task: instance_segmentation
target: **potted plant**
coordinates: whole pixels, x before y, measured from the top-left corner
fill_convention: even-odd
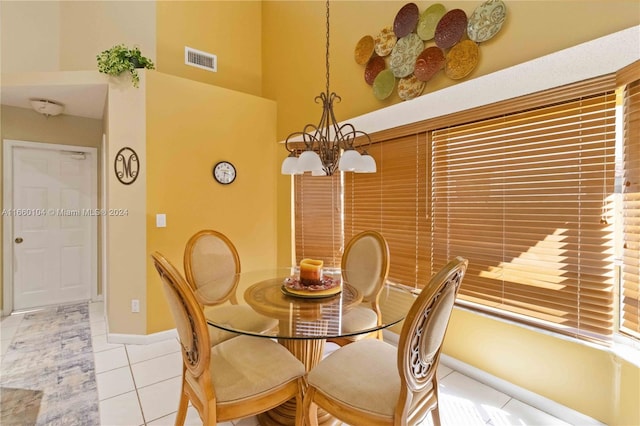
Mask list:
[[[133,86],[138,88],[139,82],[139,76],[137,70],[139,68],[155,69],[153,62],[142,55],[138,47],[128,48],[123,44],[120,44],[104,51],[97,55],[98,68],[99,72],[114,76],[117,76],[124,72],[130,72],[132,79]]]

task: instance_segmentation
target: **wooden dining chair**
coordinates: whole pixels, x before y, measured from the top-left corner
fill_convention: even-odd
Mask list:
[[[222,233],[214,230],[205,229],[195,233],[188,241],[185,248],[183,261],[186,280],[194,291],[197,291],[197,299],[207,312],[221,320],[228,322],[231,327],[238,326],[245,330],[253,330],[258,333],[262,333],[272,329],[278,325],[277,320],[257,313],[247,305],[239,305],[236,294],[241,268],[240,258],[237,249],[230,239]],[[233,337],[237,334],[209,326],[210,340],[213,345]]]
[[[440,425],[438,402],[438,385],[436,372],[439,362],[441,349],[456,296],[468,264],[468,260],[458,257],[449,263],[434,276],[412,304],[404,323],[397,347],[377,339],[366,339],[341,347],[323,360],[307,374],[308,388],[304,398],[305,420],[312,426],[317,425],[317,408],[322,408],[343,422],[356,426],[395,425],[416,425],[430,413],[436,426]]]
[[[344,314],[342,320],[342,327],[344,331],[361,330],[368,328],[375,328],[380,322],[379,296],[387,279],[389,271],[389,249],[387,241],[381,233],[372,230],[368,230],[360,233],[351,238],[345,247],[341,261],[341,267],[343,279],[358,290],[363,296],[362,305],[354,308]],[[382,339],[382,331],[376,331],[371,333],[332,339],[329,340],[341,346],[363,338],[372,337]]]
[[[218,422],[255,415],[273,408],[295,397],[298,408],[295,415],[296,425],[302,424],[302,390],[305,366],[283,346],[268,338],[240,336],[225,341],[211,347],[205,317],[192,289],[171,263],[156,251],[152,256],[155,267],[161,277],[162,287],[174,318],[182,349],[183,375],[180,400],[175,425],[183,425],[189,401],[196,408],[204,425],[214,425]]]

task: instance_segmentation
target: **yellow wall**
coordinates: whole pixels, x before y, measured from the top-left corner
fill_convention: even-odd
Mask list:
[[[261,92],[263,59],[261,55],[262,35],[261,27],[262,1],[162,1],[157,3],[157,63],[158,71],[239,91],[260,96]],[[184,46],[217,55],[218,71],[214,73],[184,64]]]
[[[143,55],[155,61],[156,57],[156,2],[152,1],[69,1],[61,0],[60,5],[60,65],[62,70],[92,70],[97,69],[96,55],[102,51],[122,43],[130,47],[138,46]]]
[[[59,38],[60,28],[60,10],[57,2],[35,2],[1,1],[0,6],[0,50],[2,58],[2,73],[29,71],[33,72],[59,70],[60,66],[59,60],[60,42]]]
[[[275,267],[277,237],[275,201],[277,169],[275,155],[277,145],[275,139],[275,103],[262,98],[194,81],[154,72],[147,72],[147,214],[146,218],[147,248],[147,334],[174,327],[157,275],[149,255],[154,251],[161,251],[181,272],[184,247],[190,236],[202,229],[214,229],[222,232],[232,240],[239,253],[243,271]],[[220,160],[231,161],[237,168],[237,178],[231,185],[222,185],[215,182],[212,176],[212,168]],[[155,228],[155,216],[158,212],[166,214],[167,228]]]
[[[156,40],[156,3],[152,1],[55,1],[0,1],[1,24],[0,29],[2,64],[2,73],[16,72],[97,70],[96,55],[100,52],[117,44],[124,43],[130,46],[138,45],[145,56],[155,60]]]
[[[506,2],[508,16],[500,32],[492,39],[480,45],[481,55],[479,66],[466,78],[455,82],[441,73],[428,82],[424,94],[484,75],[624,29],[640,24],[640,4],[637,0],[621,1],[526,1],[512,0]],[[316,123],[320,117],[321,109],[313,98],[325,89],[325,1],[279,1],[265,0],[263,7],[263,96],[278,101],[278,139],[282,140],[291,132],[300,130],[308,122]],[[384,101],[378,101],[363,78],[363,67],[354,61],[354,48],[361,37],[368,34],[374,36],[385,26],[393,25],[396,13],[407,1],[396,0],[392,1],[332,1],[330,7],[331,20],[330,61],[331,89],[343,98],[335,107],[338,121],[343,120],[401,102],[397,94]],[[479,1],[441,1],[448,11],[459,7],[469,15],[483,2]],[[423,11],[434,2],[418,1],[419,10]]]

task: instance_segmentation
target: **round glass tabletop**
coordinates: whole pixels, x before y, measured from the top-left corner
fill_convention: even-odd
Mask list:
[[[282,339],[327,339],[365,334],[389,327],[403,320],[415,296],[409,288],[385,282],[382,286],[377,305],[365,299],[362,290],[348,282],[349,272],[323,270],[323,286],[315,291],[296,286],[299,276],[296,267],[269,270],[244,272],[232,277],[213,277],[196,291],[196,296],[203,305],[207,324],[220,329],[241,334]],[[238,305],[231,304],[228,300],[234,300],[234,295]],[[261,328],[259,324],[268,324]]]

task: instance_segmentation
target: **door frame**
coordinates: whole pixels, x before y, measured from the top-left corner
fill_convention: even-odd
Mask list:
[[[14,148],[27,148],[54,151],[69,151],[86,153],[90,154],[91,193],[90,197],[92,210],[97,208],[98,192],[98,167],[97,148],[91,147],[27,141],[3,139],[3,209],[13,209],[13,178]],[[4,214],[2,218],[3,274],[3,302],[2,311],[3,315],[10,315],[13,311],[14,278],[13,227],[13,216]],[[90,289],[90,296],[92,300],[98,300],[98,248],[97,229],[98,219],[91,224],[90,237],[91,278],[89,283]]]

